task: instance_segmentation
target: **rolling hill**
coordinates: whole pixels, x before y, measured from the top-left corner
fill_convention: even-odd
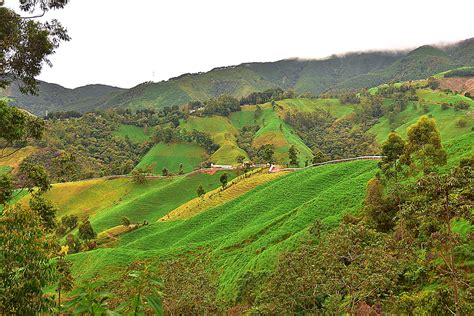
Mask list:
[[[262,91],[269,88],[278,87],[295,90],[299,94],[307,93],[316,94],[332,89],[346,89],[370,87],[387,82],[421,79],[446,70],[462,66],[474,66],[474,39],[469,39],[449,46],[438,47],[426,45],[411,51],[383,52],[362,52],[330,57],[318,60],[308,60],[292,59],[263,63],[246,63],[236,66],[216,68],[206,73],[185,74],[169,80],[155,83],[147,82],[127,90],[106,86],[94,85],[73,89],[67,89],[55,84],[41,83],[39,97],[24,96],[18,93],[14,85],[0,95],[11,97],[16,104],[36,114],[43,114],[47,111],[55,111],[74,110],[82,112],[98,108],[125,107],[134,109],[145,108],[161,108],[167,106],[182,105],[194,100],[204,101],[212,97],[227,93],[239,98],[254,91]]]
[[[116,272],[135,260],[166,258],[190,250],[204,247],[213,249],[211,254],[217,261],[219,267],[226,267],[220,281],[220,293],[226,299],[231,300],[236,294],[235,283],[247,271],[257,271],[271,269],[279,253],[283,250],[295,247],[305,238],[308,229],[316,219],[320,219],[328,227],[334,227],[344,214],[357,212],[363,199],[366,183],[375,173],[376,161],[359,161],[310,169],[286,175],[262,184],[229,201],[206,210],[188,219],[172,221],[156,222],[121,236],[118,247],[112,248],[101,248],[93,251],[76,254],[70,257],[74,264],[74,273],[83,280],[98,273],[101,278],[110,280],[116,278]],[[116,223],[104,224],[105,216],[113,214],[112,220],[127,210],[131,215],[135,208],[126,201],[101,212],[104,216],[96,217],[93,223],[100,231]],[[178,203],[173,202],[161,207],[152,213],[164,215],[172,210]],[[148,203],[148,210],[153,210],[153,203]]]
[[[230,306],[238,302],[242,284],[248,275],[266,276],[273,272],[279,256],[311,241],[310,233],[316,222],[321,224],[321,237],[336,228],[345,216],[361,212],[366,194],[367,183],[377,172],[377,161],[361,160],[306,168],[301,170],[270,173],[266,169],[257,169],[242,175],[228,170],[229,183],[224,190],[218,180],[224,171],[204,173],[198,172],[180,176],[164,177],[151,177],[141,184],[134,182],[132,177],[118,176],[55,184],[45,195],[57,208],[57,219],[69,214],[88,219],[97,234],[97,248],[89,251],[85,245],[81,252],[68,254],[77,284],[83,284],[92,280],[120,283],[128,268],[138,262],[157,267],[163,262],[183,255],[193,257],[203,253],[211,258],[208,269],[218,271],[218,298]],[[209,157],[203,148],[191,143],[154,144],[138,165],[159,175],[164,167],[176,174],[181,162],[185,172],[193,170],[205,159],[218,163],[235,164],[237,155],[247,155],[239,146],[238,137],[243,126],[258,125],[251,144],[254,149],[264,144],[275,144],[275,157],[281,165],[287,162],[289,146],[294,145],[299,149],[300,165],[312,158],[312,152],[293,127],[283,119],[287,112],[324,110],[330,113],[335,123],[355,117],[362,104],[344,104],[338,99],[293,98],[257,105],[247,105],[227,116],[187,116],[179,121],[178,129],[206,131],[221,147]],[[414,83],[418,88],[408,93],[412,98],[404,108],[389,118],[387,114],[375,120],[367,131],[375,135],[378,144],[382,143],[393,129],[406,138],[406,128],[416,122],[420,116],[426,115],[435,119],[448,155],[448,164],[440,169],[445,172],[458,164],[461,159],[472,157],[474,140],[472,107],[474,103],[470,98],[450,91],[428,89],[425,84]],[[150,138],[148,129],[130,125],[118,124],[118,129],[113,134],[139,144],[146,143]],[[396,94],[390,94],[383,99],[382,112],[395,102]],[[0,174],[15,166],[15,160],[8,160],[0,168]],[[473,228],[464,222],[454,226],[468,233]],[[202,185],[206,194],[198,197],[196,188]],[[30,197],[19,196],[20,202],[26,205]],[[28,147],[17,157],[22,157],[35,147]],[[132,223],[127,226],[121,223],[124,216]],[[383,91],[381,85],[368,92]]]
[[[14,83],[4,90],[0,89],[0,96],[7,97],[12,100],[11,104],[25,109],[36,115],[43,116],[48,112],[63,111],[73,111],[84,112],[100,108],[104,102],[115,95],[122,93],[125,89],[99,84],[93,84],[73,89],[69,89],[57,84],[39,81],[39,92],[37,96],[23,94],[18,90],[18,85]]]

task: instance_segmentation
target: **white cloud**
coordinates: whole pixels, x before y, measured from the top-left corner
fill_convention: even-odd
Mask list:
[[[207,71],[214,67],[230,65],[254,61],[272,61],[291,57],[320,58],[336,53],[361,50],[408,48],[430,43],[449,42],[465,39],[474,36],[474,0],[446,1],[401,0],[397,1],[364,0],[354,1],[330,0],[326,1],[308,0],[281,1],[277,0],[172,0],[168,1],[136,0],[72,0],[65,9],[48,14],[48,18],[57,17],[68,29],[73,41],[61,45],[53,59],[54,68],[45,67],[39,79],[72,87],[93,83],[101,83],[129,87],[153,78],[151,73],[155,70],[155,82],[188,72]]]

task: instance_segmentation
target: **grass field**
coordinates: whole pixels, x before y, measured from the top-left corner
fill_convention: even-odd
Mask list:
[[[348,115],[354,112],[354,105],[348,104],[343,104],[337,99],[285,99],[287,100],[278,101],[277,104],[282,107],[286,111],[296,111],[311,112],[320,109],[328,111],[330,114],[336,118],[340,118]]]
[[[58,210],[57,216],[61,217],[65,215],[76,215],[82,218],[95,215],[96,213],[105,208],[111,207],[133,191],[134,186],[130,179],[122,178],[109,180],[105,179],[96,179],[54,184],[51,189],[44,196],[52,201]],[[26,197],[22,202],[26,204],[29,197]]]
[[[284,164],[288,163],[288,151],[291,145],[295,145],[299,152],[299,164],[303,166],[306,160],[312,161],[312,152],[303,142],[293,129],[293,128],[284,122],[278,115],[278,114],[271,109],[264,109],[262,116],[262,127],[255,135],[252,146],[257,148],[265,144],[273,144],[275,152],[274,156],[278,164]]]
[[[227,117],[219,116],[213,116],[209,117],[190,117],[187,121],[183,121],[179,124],[187,130],[191,130],[195,129],[210,134],[214,142],[221,146],[216,152],[211,155],[210,160],[217,164],[237,164],[237,156],[241,155],[247,158],[247,155],[245,151],[238,147],[236,141],[236,137],[238,134],[238,130]]]
[[[277,257],[283,250],[293,248],[306,238],[306,232],[316,219],[320,219],[326,227],[334,227],[344,214],[358,212],[364,197],[366,183],[375,173],[376,161],[357,161],[335,165],[329,165],[292,173],[265,183],[237,197],[185,220],[157,222],[121,236],[119,247],[111,249],[103,248],[70,256],[74,263],[74,274],[82,280],[96,274],[108,280],[119,277],[118,271],[133,261],[148,258],[162,260],[191,249],[204,247],[210,250],[217,263],[219,269],[224,267],[220,282],[220,295],[224,298],[230,300],[236,296],[235,281],[247,271],[271,271]],[[177,201],[178,192],[174,189],[160,196],[169,185],[152,193],[141,196],[139,201],[135,199],[130,202],[103,212],[103,218],[97,216],[92,224],[103,228],[116,225],[121,215],[140,213],[138,206],[147,204],[154,205],[159,201],[153,209],[153,217],[162,216],[173,209],[170,205],[159,209],[163,203],[181,205],[184,201]],[[179,187],[184,190],[192,186],[183,184]],[[106,217],[111,219],[112,223],[105,225]]]
[[[183,164],[184,172],[189,172],[199,167],[200,163],[206,160],[207,154],[203,148],[195,144],[185,144],[183,143],[167,144],[160,143],[153,146],[135,168],[146,168],[150,165],[152,173],[157,174],[161,174],[163,168],[167,168],[171,172],[176,174],[179,170],[180,164]]]
[[[275,154],[274,157],[278,163],[284,165],[288,163],[288,151],[291,145],[295,145],[299,151],[299,155],[300,165],[303,166],[306,160],[312,160],[312,152],[303,142],[296,133],[291,126],[285,123],[283,119],[279,116],[284,114],[278,111],[274,111],[270,103],[260,105],[262,109],[262,115],[256,119],[255,114],[256,106],[244,106],[240,112],[235,112],[230,115],[231,122],[238,128],[248,125],[258,125],[261,127],[255,135],[252,146],[256,148],[266,144],[270,144],[274,145]],[[301,104],[307,104],[303,100],[298,99],[284,100],[284,102],[295,102]],[[308,104],[305,110],[310,110]]]
[[[135,184],[131,178],[97,179],[66,183],[54,184],[51,190],[46,193],[45,197],[51,200],[58,211],[56,217],[60,218],[65,215],[76,215],[81,218],[89,217],[96,232],[100,232],[120,225],[122,216],[128,216],[133,223],[139,223],[145,221],[154,222],[172,210],[195,197],[197,189],[201,184],[206,191],[211,191],[220,186],[219,178],[222,172],[218,172],[212,175],[200,173],[184,176],[169,177],[165,178],[149,179],[143,184]],[[21,201],[25,206],[28,202],[29,196],[25,196]],[[235,177],[235,173],[228,171],[229,181]]]
[[[147,132],[146,130],[145,132],[145,128],[132,125],[129,125],[121,124],[119,128],[114,134],[118,136],[124,137],[124,138],[128,136],[131,141],[135,143],[143,143],[150,140],[152,128],[148,128]]]
[[[415,123],[423,115],[427,115],[435,119],[443,141],[447,141],[458,136],[469,133],[474,125],[474,116],[471,112],[474,104],[470,101],[471,108],[467,110],[457,110],[451,107],[447,109],[443,110],[441,106],[442,101],[455,104],[460,100],[468,99],[462,96],[456,95],[445,96],[446,94],[435,91],[419,90],[420,103],[426,105],[428,112],[424,111],[423,106],[418,104],[415,109],[413,102],[409,102],[407,109],[396,116],[392,125],[386,117],[380,118],[378,123],[372,127],[369,131],[376,135],[376,138],[379,143],[383,142],[391,131],[394,130],[404,137],[406,136],[406,131],[409,126]],[[456,124],[461,119],[466,121],[466,126],[460,127]]]
[[[182,205],[172,211],[160,219],[162,221],[171,220],[186,219],[213,207],[223,204],[232,200],[260,185],[278,178],[285,175],[288,172],[268,173],[266,168],[254,173],[245,174],[231,181],[224,190],[221,188],[216,189],[207,193],[201,197],[197,197]]]
[[[32,146],[27,146],[17,151],[12,149],[7,149],[1,154],[5,157],[1,159],[0,160],[0,167],[2,166],[6,167],[7,166],[13,168],[11,169],[16,169],[21,163],[25,158],[34,153],[34,152],[38,149]],[[12,152],[15,151],[14,153]]]
[[[443,143],[443,145],[448,154],[448,162],[444,169],[445,170],[449,170],[453,168],[458,165],[461,160],[465,158],[469,158],[474,156],[474,132],[471,132],[451,139]]]
[[[180,205],[192,199],[197,195],[196,190],[201,184],[207,192],[220,186],[219,178],[222,172],[219,172],[213,175],[200,174],[162,179],[152,180],[141,186],[134,184],[128,195],[123,197],[110,208],[104,209],[91,218],[91,221],[97,231],[102,231],[118,225],[120,225],[122,216],[127,216],[134,223],[144,222],[142,221],[154,222],[166,214]],[[229,173],[231,180],[234,176],[234,173]]]
[[[9,166],[0,166],[0,176],[8,173],[13,169]]]

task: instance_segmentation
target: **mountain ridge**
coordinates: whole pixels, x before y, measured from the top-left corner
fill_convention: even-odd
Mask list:
[[[462,66],[474,66],[474,37],[457,43],[443,46],[431,45],[424,45],[412,50],[352,52],[338,55],[332,55],[323,59],[310,59],[292,58],[271,62],[248,62],[237,65],[218,67],[206,72],[187,73],[159,82],[145,82],[129,89],[124,89],[105,85],[93,84],[71,89],[65,88],[59,85],[41,82],[39,97],[21,95],[15,84],[0,94],[0,96],[6,96],[14,100],[12,104],[22,107],[38,115],[43,115],[48,111],[64,111],[73,110],[81,112],[118,107],[135,109],[146,108],[161,108],[167,106],[180,106],[195,100],[203,101],[226,93],[238,98],[253,92],[273,88],[292,89],[298,94],[311,94],[316,95],[329,90],[342,90],[366,88],[389,82],[422,79],[450,69]]]

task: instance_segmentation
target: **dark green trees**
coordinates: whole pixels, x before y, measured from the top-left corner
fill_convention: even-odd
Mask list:
[[[125,216],[123,216],[121,220],[122,225],[126,227],[130,226],[131,223],[129,218]]]
[[[220,177],[220,181],[223,189],[224,188],[227,186],[228,180],[228,175],[227,173],[223,173]]]
[[[238,100],[231,96],[225,94],[215,98],[213,98],[207,101],[205,105],[204,113],[208,115],[215,114],[225,116],[229,115],[231,112],[235,112],[240,110],[240,104]]]
[[[298,156],[299,152],[295,145],[291,145],[288,152],[289,161],[290,165],[297,166],[299,165]]]
[[[89,241],[95,238],[96,238],[97,235],[95,231],[94,231],[90,222],[88,219],[85,219],[79,226],[79,236],[82,240],[87,241]]]
[[[7,156],[18,150],[29,141],[35,139],[40,139],[44,130],[44,121],[31,115],[25,111],[9,106],[6,101],[0,99],[0,158]],[[14,145],[17,149],[10,151],[6,151],[6,148],[13,147]],[[1,11],[4,8],[0,8]]]
[[[197,189],[197,193],[198,197],[202,197],[205,193],[205,191],[203,187],[202,186],[201,184]]]
[[[144,169],[140,168],[136,168],[131,172],[133,182],[137,184],[142,184],[146,182],[146,172]]]

